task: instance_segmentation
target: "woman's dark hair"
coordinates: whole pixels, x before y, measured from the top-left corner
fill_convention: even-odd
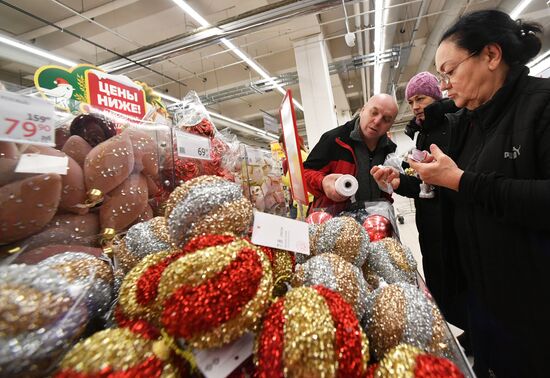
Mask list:
[[[463,16],[443,34],[440,43],[446,40],[449,40],[455,43],[460,47],[467,50],[471,53],[479,54],[485,46],[493,43],[498,45],[502,48],[503,59],[509,66],[518,65],[524,65],[537,55],[541,48],[541,41],[537,34],[542,32],[542,26],[536,23],[524,22],[520,20],[515,21],[510,18],[508,14],[497,10],[484,10],[467,14]]]

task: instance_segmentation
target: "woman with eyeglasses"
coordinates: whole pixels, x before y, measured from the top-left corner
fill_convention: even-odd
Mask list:
[[[512,20],[507,14],[493,10],[473,12],[462,17],[444,33],[435,56],[436,69],[440,72],[442,88],[461,110],[451,116],[451,139],[448,153],[444,154],[435,144],[431,146],[431,155],[426,163],[409,162],[425,182],[445,188],[442,203],[444,217],[443,228],[447,256],[457,256],[465,274],[469,301],[469,320],[475,360],[474,369],[478,376],[517,377],[549,376],[547,361],[550,338],[550,191],[550,80],[530,77],[526,65],[541,50],[540,25]]]

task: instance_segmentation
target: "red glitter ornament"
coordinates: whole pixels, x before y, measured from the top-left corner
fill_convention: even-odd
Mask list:
[[[91,373],[83,373],[72,370],[64,370],[56,374],[53,378],[161,378],[164,368],[164,362],[154,356],[151,356],[138,365],[127,369],[123,371],[115,371],[112,366],[107,366],[97,372]]]
[[[375,214],[366,217],[365,221],[363,222],[363,226],[369,235],[371,242],[379,240],[387,237],[391,237],[393,228],[389,219],[381,215]]]
[[[187,181],[202,174],[202,169],[201,164],[197,161],[193,159],[185,159],[177,158],[174,163],[174,170],[176,182],[183,181]]]
[[[197,250],[219,245],[224,244],[228,244],[234,241],[236,237],[232,235],[200,235],[193,238],[183,247],[182,252],[189,253],[193,252]]]
[[[202,284],[197,286],[184,286],[177,289],[165,302],[161,321],[164,327],[171,335],[188,339],[211,330],[219,326],[240,313],[245,305],[254,297],[258,289],[263,272],[262,266],[257,253],[253,249],[244,248],[232,262],[220,273],[214,278],[206,281]],[[246,285],[235,285],[235,282],[246,282]]]
[[[321,211],[316,211],[309,214],[306,219],[306,222],[310,224],[321,224],[331,219],[332,219],[332,215],[328,213]]]
[[[116,322],[119,327],[128,329],[134,333],[138,334],[147,339],[152,340],[157,340],[160,336],[160,331],[154,326],[148,322],[142,319],[131,319],[125,316],[125,314],[121,311],[120,307],[117,307],[114,314]]]
[[[422,354],[416,357],[416,365],[414,371],[414,377],[419,378],[463,378],[464,376],[454,363],[446,359],[427,354]]]
[[[284,313],[284,298],[280,298],[267,310],[264,319],[262,326],[262,330],[257,339],[257,351],[256,356],[257,362],[262,361],[257,367],[257,378],[280,378],[284,377],[283,363],[284,327],[285,320]]]
[[[337,377],[343,378],[350,377],[362,377],[363,373],[363,366],[362,343],[360,326],[353,309],[339,294],[321,285],[312,286],[323,296],[332,316],[336,330],[334,347],[338,358],[338,366]]]

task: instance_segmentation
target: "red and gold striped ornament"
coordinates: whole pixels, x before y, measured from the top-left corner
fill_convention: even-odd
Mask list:
[[[186,376],[186,370],[174,354],[162,340],[150,339],[140,334],[134,333],[127,329],[120,328],[103,330],[76,344],[63,359],[58,370],[53,378],[176,378]]]
[[[460,378],[465,377],[460,370],[453,362],[447,359],[428,354],[413,346],[405,344],[401,344],[388,352],[382,360],[372,376],[376,378]]]
[[[322,286],[294,288],[283,297],[278,299],[267,311],[262,324],[262,328],[256,339],[255,357],[258,378],[277,377],[362,377],[366,372],[369,355],[367,339],[361,328],[352,308],[339,294]]]
[[[178,253],[162,252],[147,256],[128,273],[120,289],[119,310],[126,318],[146,320],[159,328],[179,344],[185,344],[197,348],[206,348],[219,347],[236,339],[246,332],[254,329],[268,305],[273,286],[273,280],[269,259],[260,249],[244,239],[231,235],[207,235],[194,238]]]

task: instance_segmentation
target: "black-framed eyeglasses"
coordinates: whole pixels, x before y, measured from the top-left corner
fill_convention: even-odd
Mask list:
[[[446,86],[450,84],[450,81],[453,74],[456,69],[463,63],[472,57],[477,54],[477,52],[473,52],[464,59],[454,66],[455,67],[447,72],[439,72],[437,73],[437,77],[439,81],[440,84],[445,84]]]

